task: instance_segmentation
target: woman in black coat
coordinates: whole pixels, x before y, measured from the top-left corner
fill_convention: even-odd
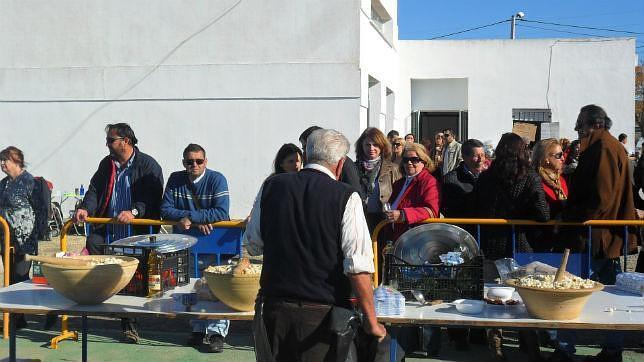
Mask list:
[[[527,146],[521,137],[513,133],[504,133],[496,149],[496,157],[489,169],[480,175],[477,187],[477,215],[482,218],[523,219],[539,221],[547,221],[549,217],[549,209],[545,199],[540,176],[531,168]],[[487,226],[481,228],[481,248],[485,256],[484,273],[484,279],[488,282],[493,281],[498,275],[493,261],[500,258],[513,257],[512,228],[507,226]],[[541,361],[537,334],[533,331],[523,330],[519,332],[521,349],[528,354],[528,361]],[[495,360],[504,360],[502,349],[502,334],[500,329],[488,330],[488,344]],[[516,250],[522,252],[533,252],[526,234],[525,229],[517,226],[516,231]]]
[[[504,133],[496,149],[496,157],[489,169],[479,177],[477,193],[477,215],[482,218],[521,219],[540,221],[548,221],[550,216],[540,177],[531,167],[527,147],[521,137],[513,133]],[[488,227],[481,227],[481,247],[486,259],[491,260],[513,256],[512,243],[512,231],[510,227]],[[532,248],[526,235],[526,228],[516,227],[516,251],[523,252],[532,252]]]

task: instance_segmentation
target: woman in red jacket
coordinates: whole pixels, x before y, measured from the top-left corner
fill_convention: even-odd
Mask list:
[[[389,221],[395,222],[393,240],[394,240],[410,227],[426,219],[439,217],[439,194],[437,180],[430,174],[436,169],[423,145],[415,143],[407,143],[404,148],[400,171],[406,176],[394,183],[390,200],[391,208],[386,214]]]

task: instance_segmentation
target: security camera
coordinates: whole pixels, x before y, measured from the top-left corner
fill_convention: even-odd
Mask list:
[[[521,12],[521,11],[517,13],[516,16],[517,18],[521,19],[525,16],[524,12]]]

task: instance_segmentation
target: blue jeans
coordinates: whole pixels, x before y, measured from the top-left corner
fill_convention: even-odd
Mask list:
[[[590,279],[597,281],[607,285],[614,285],[616,281],[616,276],[622,272],[619,260],[619,258],[614,259],[592,258],[591,263],[591,268],[592,272]],[[556,349],[561,351],[570,356],[576,352],[575,344],[577,335],[575,330],[559,330],[557,331],[549,331],[550,337],[557,345]],[[602,349],[612,353],[620,353],[623,349],[623,342],[624,332],[615,331],[607,334],[602,345]]]
[[[219,335],[223,337],[227,336],[230,324],[230,320],[206,320],[194,319],[189,321],[193,332],[203,333],[205,332],[207,337],[214,335]]]

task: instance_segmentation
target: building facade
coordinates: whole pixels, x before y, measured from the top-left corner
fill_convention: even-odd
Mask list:
[[[158,159],[166,176],[181,167],[181,152],[188,143],[199,143],[208,151],[209,167],[221,171],[229,180],[231,195],[231,217],[242,218],[248,215],[257,189],[271,172],[273,157],[283,143],[296,143],[300,133],[312,124],[340,130],[353,142],[366,126],[430,135],[434,129],[454,124],[462,135],[497,142],[502,133],[513,130],[513,120],[548,115],[549,125],[540,125],[540,133],[571,137],[577,110],[586,103],[602,104],[615,121],[615,132],[633,134],[634,39],[576,40],[398,41],[396,0],[279,0],[101,1],[61,0],[54,3],[42,0],[8,0],[0,3],[0,123],[0,146],[14,145],[24,150],[29,171],[52,180],[58,193],[86,185],[106,151],[103,129],[107,123],[128,121],[137,133],[140,149]]]

